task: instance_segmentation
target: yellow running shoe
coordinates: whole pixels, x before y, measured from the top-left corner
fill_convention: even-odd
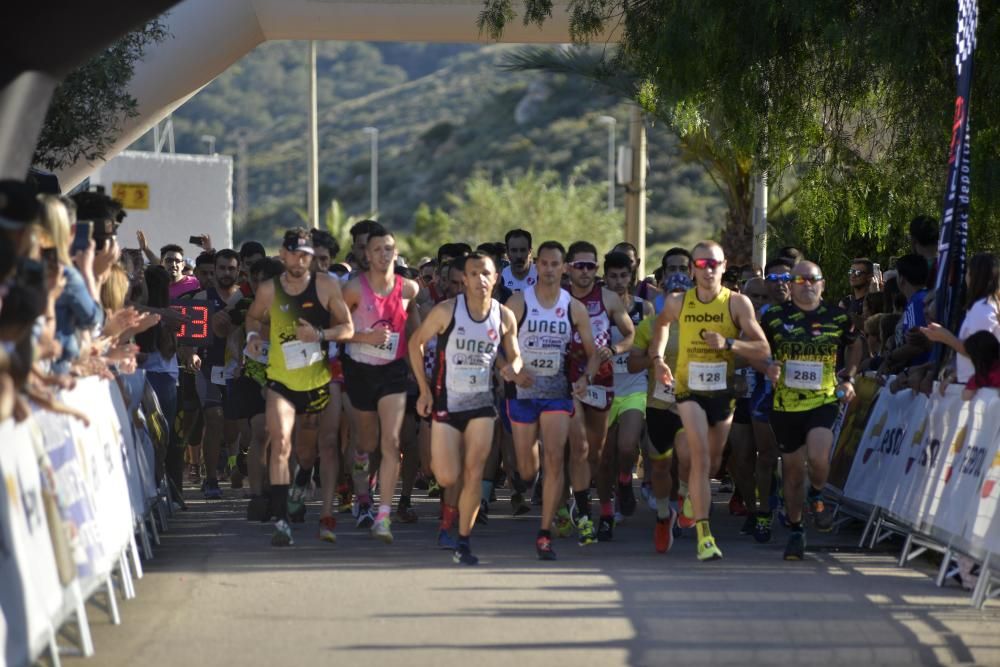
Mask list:
[[[562,538],[567,538],[573,533],[574,525],[568,509],[564,506],[557,511],[554,522],[554,528],[557,535]]]
[[[721,551],[717,546],[713,536],[706,536],[698,545],[697,558],[701,561],[720,560],[723,555]]]
[[[678,524],[681,528],[688,529],[694,527],[696,523],[694,516],[693,506],[689,496],[679,496],[681,510],[678,517]]]

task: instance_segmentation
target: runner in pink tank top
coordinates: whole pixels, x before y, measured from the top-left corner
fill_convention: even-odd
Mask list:
[[[407,343],[405,330],[407,318],[407,313],[403,306],[402,294],[405,280],[396,275],[393,288],[388,295],[382,296],[372,290],[366,274],[360,274],[359,279],[362,296],[361,302],[352,314],[355,331],[365,332],[384,327],[390,331],[389,339],[385,344],[375,345],[353,342],[348,344],[347,353],[354,361],[376,366],[385,365],[406,356]]]

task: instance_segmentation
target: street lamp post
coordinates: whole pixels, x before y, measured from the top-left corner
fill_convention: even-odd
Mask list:
[[[599,123],[608,127],[608,152],[607,159],[608,181],[608,188],[607,203],[609,212],[614,212],[615,184],[615,138],[616,120],[613,116],[601,115],[598,119]]]
[[[378,142],[379,130],[374,127],[365,127],[362,131],[370,137],[370,187],[371,215],[373,218],[377,215],[378,209]]]
[[[205,134],[200,137],[201,141],[206,144],[206,152],[211,155],[215,154],[216,137],[212,135]]]

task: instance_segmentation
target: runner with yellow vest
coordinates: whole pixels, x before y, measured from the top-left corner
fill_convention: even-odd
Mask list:
[[[271,451],[269,462],[271,514],[278,517],[271,540],[272,546],[288,546],[293,544],[288,518],[288,494],[291,477],[288,461],[292,450],[292,436],[298,414],[298,431],[295,444],[298,460],[310,463],[316,459],[317,438],[319,430],[329,431],[334,425],[320,423],[330,412],[325,410],[330,400],[329,386],[331,378],[325,347],[328,343],[348,340],[353,334],[353,325],[337,279],[325,273],[311,273],[310,268],[314,252],[308,231],[302,228],[289,230],[283,240],[280,254],[285,270],[280,276],[260,284],[246,317],[247,355],[255,359],[267,359],[266,419]],[[265,323],[269,323],[269,346],[266,353],[261,331]],[[324,485],[336,483],[336,469],[331,478],[321,479]],[[320,454],[337,460],[336,451]]]
[[[702,561],[718,559],[723,556],[710,531],[708,516],[711,499],[710,474],[719,467],[723,448],[727,440],[732,421],[734,398],[732,381],[735,354],[750,360],[765,360],[770,354],[769,346],[756,319],[753,306],[747,298],[722,287],[721,280],[727,266],[722,249],[716,242],[702,241],[691,252],[695,287],[682,294],[669,295],[654,325],[648,352],[653,362],[653,373],[667,385],[673,384],[678,410],[687,440],[691,460],[688,487],[697,530],[697,557]],[[673,321],[679,321],[679,345],[676,369],[672,371],[662,358],[670,326]]]

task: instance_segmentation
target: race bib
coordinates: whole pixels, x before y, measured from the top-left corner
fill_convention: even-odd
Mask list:
[[[628,370],[628,363],[629,353],[615,354],[613,360],[614,374],[625,375],[630,374]]]
[[[447,388],[449,392],[458,393],[477,393],[490,390],[490,381],[489,368],[485,366],[460,366],[450,365],[447,372]]]
[[[210,375],[211,384],[225,386],[226,384],[226,375],[224,366],[212,366]]]
[[[284,355],[286,369],[291,370],[295,370],[307,367],[313,364],[323,361],[323,354],[321,346],[319,342],[290,341],[282,344],[282,351]]]
[[[265,341],[261,346],[261,351],[259,356],[254,356],[249,353],[248,347],[244,347],[243,353],[245,356],[259,363],[266,365],[268,362],[270,343]]]
[[[399,332],[392,332],[387,342],[382,345],[375,345],[363,344],[364,353],[370,356],[388,361],[392,361],[396,359],[400,338]]]
[[[787,388],[806,390],[818,390],[822,389],[823,373],[823,363],[818,361],[807,361],[785,360],[783,369],[784,383]]]
[[[525,366],[530,369],[535,376],[544,377],[557,375],[560,368],[563,353],[561,349],[555,348],[526,348],[522,351]]]
[[[673,383],[666,385],[661,381],[656,381],[654,388],[653,398],[671,404],[676,403],[676,399],[674,391],[674,387]]]
[[[596,408],[603,409],[607,406],[607,388],[595,385],[588,385],[584,394],[580,399],[582,403]]]
[[[727,362],[693,362],[689,363],[689,374],[688,385],[690,389],[697,391],[721,391],[727,389]]]

